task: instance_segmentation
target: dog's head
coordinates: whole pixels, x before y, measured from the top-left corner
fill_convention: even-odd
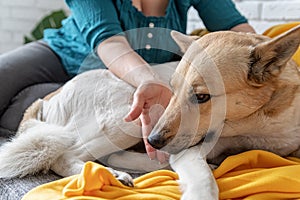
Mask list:
[[[149,143],[155,147],[173,153],[177,153],[183,149],[194,145],[202,141],[209,141],[221,134],[222,137],[232,136],[241,134],[242,133],[231,131],[224,131],[230,122],[239,125],[239,122],[246,118],[250,117],[268,104],[274,96],[276,90],[283,81],[293,81],[299,79],[297,70],[295,66],[289,68],[291,69],[286,70],[287,62],[290,66],[290,59],[299,46],[300,40],[300,25],[290,31],[273,39],[261,35],[253,34],[240,33],[228,31],[217,32],[208,34],[196,40],[185,35],[175,32],[171,35],[185,53],[176,70],[171,80],[170,84],[173,90],[174,94],[170,102],[163,115],[153,130],[148,139]]]

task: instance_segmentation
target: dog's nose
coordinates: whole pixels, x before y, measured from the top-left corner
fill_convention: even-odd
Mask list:
[[[164,137],[163,135],[162,137],[163,133],[162,135],[159,133],[152,133],[154,134],[149,134],[151,135],[147,138],[149,139],[147,139],[149,144],[156,149],[160,149],[166,145],[167,141]]]

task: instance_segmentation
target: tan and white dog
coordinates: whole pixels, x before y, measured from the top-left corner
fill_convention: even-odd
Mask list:
[[[300,77],[296,64],[290,59],[300,44],[300,26],[273,39],[258,35],[232,32],[228,31],[211,33],[195,41],[187,36],[173,32],[173,37],[185,53],[170,81],[174,94],[167,108],[147,140],[154,146],[171,153],[170,163],[173,169],[178,173],[184,189],[182,199],[218,199],[218,189],[207,163],[219,164],[226,156],[252,149],[261,149],[273,152],[283,156],[291,155],[300,157],[300,113],[297,105],[300,104]],[[106,69],[82,73],[64,85],[59,91],[47,98],[36,102],[28,109],[20,126],[18,135],[0,149],[0,177],[7,177],[23,176],[50,169],[63,176],[79,173],[85,161],[106,157],[106,162],[109,166],[149,172],[162,167],[154,162],[147,161],[145,154],[136,154],[128,152],[116,153],[133,146],[141,141],[141,128],[135,123],[124,123],[123,118],[129,110],[134,88],[117,78]],[[114,171],[119,178],[128,184],[128,176],[122,172]],[[171,71],[173,67],[166,67],[164,72],[157,72],[161,75]]]

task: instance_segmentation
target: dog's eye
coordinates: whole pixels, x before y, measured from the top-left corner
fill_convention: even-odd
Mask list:
[[[208,94],[193,94],[190,99],[191,102],[197,104],[195,103],[200,104],[201,104],[206,102],[210,100],[211,96]]]

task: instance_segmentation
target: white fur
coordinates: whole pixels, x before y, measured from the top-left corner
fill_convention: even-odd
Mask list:
[[[49,100],[39,100],[38,108],[41,109],[36,113],[42,113],[39,117],[35,116],[36,119],[26,120],[19,129],[19,135],[1,147],[0,152],[0,177],[5,178],[24,176],[28,174],[34,174],[40,171],[47,171],[51,169],[61,176],[68,176],[79,173],[85,161],[100,159],[106,156],[130,147],[141,141],[141,127],[134,122],[130,123],[125,122],[123,118],[130,110],[134,88],[125,82],[120,80],[107,70],[94,70],[79,75],[64,85],[61,91]],[[145,158],[137,165],[133,162],[129,162],[131,153],[123,156],[123,162],[115,162],[113,156],[107,160],[113,163],[119,163],[119,168],[128,168],[133,171],[137,171],[146,172],[161,168],[155,161],[143,162]],[[164,81],[168,81],[178,62],[155,66]],[[145,154],[137,157],[146,158]],[[124,158],[129,155],[128,159]]]
[[[175,155],[171,155],[170,160],[171,165],[174,170],[179,174],[179,181],[183,194],[180,200],[199,200],[197,199],[206,200],[211,200],[218,199],[219,191],[211,170],[209,166],[206,161],[206,158],[201,155],[199,146],[194,146]],[[198,180],[196,181],[190,181],[192,180]]]
[[[23,176],[36,173],[42,170],[42,171],[47,172],[58,157],[65,152],[67,147],[72,145],[74,138],[65,131],[62,127],[52,124],[48,124],[36,120],[32,120],[29,122],[32,126],[29,128],[22,134],[18,137],[15,138],[10,142],[5,143],[0,149],[0,178],[9,178],[17,176],[23,177]]]

